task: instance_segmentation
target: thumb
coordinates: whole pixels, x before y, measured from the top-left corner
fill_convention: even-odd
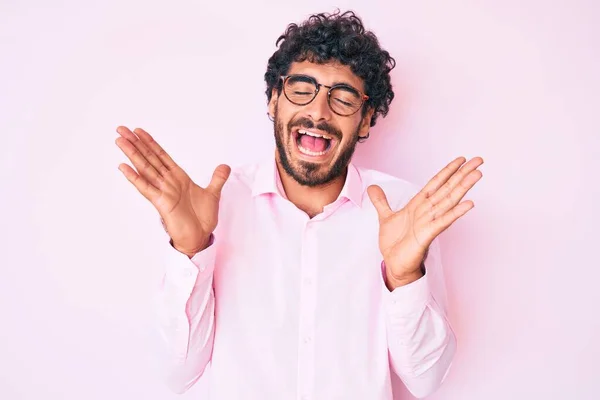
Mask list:
[[[376,209],[379,217],[380,221],[387,218],[393,214],[393,212],[390,207],[385,194],[383,190],[378,185],[372,185],[367,188],[367,192],[371,201]]]
[[[231,172],[231,168],[228,165],[222,164],[217,166],[213,174],[210,182],[206,189],[208,191],[220,198],[221,191]]]

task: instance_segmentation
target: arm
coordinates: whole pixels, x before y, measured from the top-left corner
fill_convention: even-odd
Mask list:
[[[446,295],[439,245],[439,240],[435,239],[430,247],[429,254],[425,262],[426,274],[415,281],[385,292],[385,309],[390,363],[394,371],[413,395],[419,399],[431,394],[439,388],[449,371],[456,348],[456,338],[447,318]]]
[[[188,390],[203,374],[212,354],[214,334],[214,305],[213,275],[215,260],[215,246],[212,238],[208,248],[190,257],[169,246],[167,255],[166,270],[159,288],[159,304],[158,311],[160,332],[167,351],[166,383],[171,390],[180,394]]]
[[[119,169],[145,199],[149,201],[159,213],[164,229],[171,238],[166,271],[158,292],[159,328],[167,349],[167,383],[173,391],[181,393],[190,388],[203,373],[212,355],[214,332],[214,304],[213,275],[216,249],[211,245],[214,238],[213,233],[218,223],[219,205],[222,189],[230,174],[231,168],[223,163],[216,168],[208,185],[204,188],[194,183],[189,176],[167,153],[148,132],[139,128],[130,131],[127,127],[121,126],[116,129],[120,136],[115,142],[132,162],[136,170],[126,164],[120,164]]]
[[[470,200],[462,201],[467,192],[481,179],[482,173],[477,168],[484,163],[482,158],[476,157],[465,163],[465,157],[458,157],[439,172],[405,204],[397,211],[392,210],[381,187],[373,184],[367,188],[369,196],[377,212],[379,223],[379,247],[385,262],[384,280],[391,293],[385,293],[386,319],[391,366],[415,397],[424,397],[436,390],[445,379],[456,351],[456,338],[447,320],[446,298],[438,236],[450,226],[474,207],[474,202]],[[425,276],[421,271],[422,261],[429,248],[430,257],[425,263]]]

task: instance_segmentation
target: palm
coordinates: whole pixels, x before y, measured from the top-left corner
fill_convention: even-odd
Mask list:
[[[428,242],[427,235],[424,235],[423,231],[416,227],[415,216],[411,209],[405,207],[392,215],[389,219],[380,222],[379,241],[380,250],[387,264],[391,266],[398,265],[414,265],[420,262],[428,247],[427,242]]]
[[[471,209],[474,205],[472,201],[466,201],[459,204],[467,191],[471,189],[482,176],[477,167],[483,163],[482,158],[476,157],[461,167],[466,160],[462,156],[449,164],[427,183],[428,184],[401,209],[395,212],[391,210],[383,190],[378,186],[372,186],[368,188],[368,193],[378,213],[380,225],[379,240],[380,250],[391,273],[395,277],[400,277],[408,275],[417,271],[432,241],[455,221]]]
[[[193,182],[184,171],[179,168],[173,171],[173,179],[164,181],[156,198],[149,197],[150,202],[155,206],[174,242],[179,243],[186,238],[190,242],[197,242],[209,236],[216,229],[219,204],[219,198]]]

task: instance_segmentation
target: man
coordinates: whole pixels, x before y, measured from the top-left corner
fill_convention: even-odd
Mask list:
[[[194,384],[211,363],[210,399],[392,399],[391,372],[396,373],[415,396],[425,397],[437,389],[447,374],[456,349],[456,340],[446,316],[444,280],[437,236],[474,206],[471,201],[460,202],[468,190],[481,178],[482,158],[456,158],[420,190],[406,181],[356,166],[350,162],[357,143],[368,138],[378,116],[386,114],[393,97],[389,73],[395,62],[353,13],[316,14],[300,25],[291,24],[277,42],[279,49],[269,59],[266,76],[269,117],[273,120],[276,145],[275,159],[232,171],[226,164],[217,167],[207,188],[196,185],[145,130],[119,127],[117,143],[138,171],[123,163],[119,167],[129,181],[157,208],[170,239],[169,257],[162,287],[161,328],[172,362],[169,366],[168,385],[181,394]]]

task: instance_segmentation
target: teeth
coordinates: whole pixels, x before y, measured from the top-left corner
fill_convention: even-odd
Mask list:
[[[314,137],[324,138],[330,140],[332,139],[332,137],[328,135],[320,135],[309,131],[303,130],[299,130],[298,133],[303,134],[305,134]]]
[[[299,151],[307,155],[314,156],[319,156],[323,155],[328,151],[314,152],[309,150],[299,145],[298,144]]]

